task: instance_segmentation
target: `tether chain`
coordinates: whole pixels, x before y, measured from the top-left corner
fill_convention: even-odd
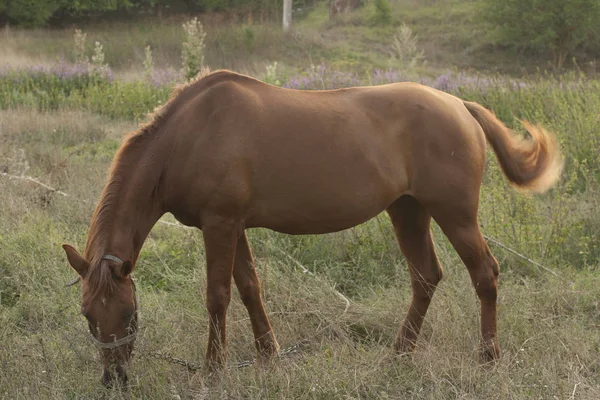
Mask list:
[[[177,364],[187,368],[189,372],[195,372],[203,368],[202,367],[189,362],[189,361],[179,358],[174,357],[168,354],[164,354],[160,352],[151,352],[147,353],[147,356],[158,359],[161,359],[171,363]]]
[[[161,352],[154,351],[144,354],[150,357],[157,359],[161,359],[174,364],[180,365],[187,368],[189,372],[195,372],[201,370],[202,366],[197,365],[186,360],[181,358],[174,357],[168,354],[165,354]],[[286,357],[292,354],[299,353],[303,344],[308,341],[304,341],[293,345],[283,350],[281,350],[277,356],[277,358],[281,358]],[[239,369],[253,365],[257,361],[255,359],[239,362],[235,367]]]

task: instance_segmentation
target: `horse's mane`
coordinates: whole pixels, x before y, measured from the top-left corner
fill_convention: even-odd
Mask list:
[[[111,294],[116,288],[115,278],[107,260],[102,259],[108,249],[107,237],[106,233],[112,231],[112,215],[119,200],[118,196],[127,172],[132,170],[131,165],[135,162],[134,155],[143,145],[181,105],[197,94],[205,87],[217,79],[229,77],[242,76],[225,70],[211,72],[207,69],[203,69],[192,81],[175,87],[168,101],[163,105],[156,108],[150,115],[149,122],[143,124],[135,131],[127,135],[112,162],[107,181],[92,217],[85,250],[84,257],[89,263],[86,279],[91,290],[92,299],[97,296]]]

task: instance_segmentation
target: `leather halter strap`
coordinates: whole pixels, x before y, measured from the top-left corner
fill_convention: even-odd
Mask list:
[[[102,342],[97,339],[94,335],[90,333],[90,337],[92,341],[97,348],[104,349],[114,349],[130,343],[136,339],[137,333],[137,326],[136,329],[131,333],[119,339],[117,339],[111,342]],[[114,261],[122,264],[124,262],[119,258],[110,254],[106,254],[102,256],[102,259],[107,260]],[[137,322],[137,301],[135,281],[131,278],[134,293],[135,313],[135,319]]]
[[[131,342],[135,339],[137,335],[137,331],[135,331],[129,335],[122,337],[124,338],[117,339],[111,342],[102,342],[100,341],[90,333],[90,337],[92,341],[97,348],[104,349],[114,349],[122,346],[127,344]]]
[[[106,254],[102,256],[102,259],[107,260],[114,261],[121,264],[124,262],[118,257],[110,254]]]
[[[109,254],[106,254],[100,258],[103,259],[117,262],[123,264],[123,262],[119,257]],[[65,286],[69,287],[74,285],[81,281],[81,276],[77,276],[74,280],[66,284]]]

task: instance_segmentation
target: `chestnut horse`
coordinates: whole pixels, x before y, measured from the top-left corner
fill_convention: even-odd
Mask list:
[[[516,186],[526,191],[544,192],[558,179],[563,162],[554,137],[539,127],[523,122],[531,138],[520,139],[482,106],[413,82],[322,91],[303,91],[279,88],[231,71],[215,71],[177,88],[168,102],[152,118],[124,141],[113,161],[110,174],[92,218],[83,257],[70,245],[63,245],[69,263],[77,272],[82,285],[82,313],[88,320],[91,333],[102,354],[105,384],[110,382],[115,371],[122,380],[127,380],[124,366],[129,360],[136,330],[136,308],[134,286],[130,276],[148,233],[161,216],[170,211],[181,223],[202,229],[207,263],[207,307],[210,320],[206,360],[209,367],[220,367],[225,360],[226,312],[230,301],[232,276],[249,314],[258,352],[265,357],[278,354],[278,345],[261,299],[260,288],[245,230],[255,226],[289,234],[321,234],[343,230],[361,224],[386,210],[394,226],[397,239],[409,265],[412,282],[412,301],[394,346],[398,352],[411,352],[442,272],[430,234],[431,217],[435,219],[467,267],[481,304],[482,356],[488,361],[500,357],[496,324],[497,281],[500,270],[478,227],[478,203],[488,139],[506,176]]]

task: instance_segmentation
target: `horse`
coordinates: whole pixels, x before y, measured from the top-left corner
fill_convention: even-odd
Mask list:
[[[150,120],[125,137],[112,162],[109,175],[91,219],[83,256],[71,245],[63,244],[67,259],[81,283],[81,312],[88,322],[90,333],[100,350],[103,367],[102,383],[109,385],[116,378],[125,383],[137,327],[137,306],[132,276],[142,245],[156,222],[164,213],[171,213],[181,224],[202,230],[207,269],[206,302],[209,318],[205,366],[215,371],[226,361],[226,313],[231,297],[232,277],[250,317],[258,355],[265,360],[278,354],[279,346],[261,299],[260,284],[245,229],[260,227],[291,235],[332,233],[354,227],[386,211],[393,225],[397,240],[409,266],[413,299],[393,346],[398,354],[412,352],[434,292],[443,275],[429,228],[433,217],[466,266],[480,302],[481,359],[492,362],[501,356],[497,335],[497,286],[500,269],[478,227],[478,204],[488,141],[506,177],[517,190],[540,194],[552,187],[561,174],[563,160],[555,135],[527,121],[520,121],[530,136],[524,139],[501,123],[489,109],[421,84],[407,82],[332,90],[306,91],[282,88],[227,70],[200,73],[196,79],[175,87],[169,100],[152,114]]]

